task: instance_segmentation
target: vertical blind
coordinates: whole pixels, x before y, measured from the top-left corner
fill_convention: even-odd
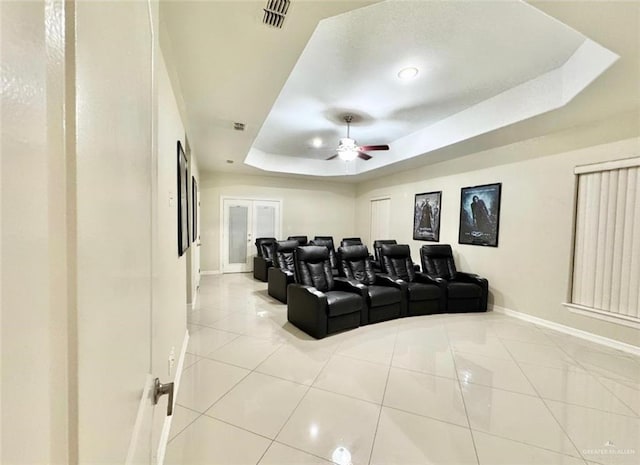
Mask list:
[[[628,159],[618,163],[614,162],[577,168],[578,186],[572,298],[572,303],[626,319],[639,319],[640,286],[640,159]]]

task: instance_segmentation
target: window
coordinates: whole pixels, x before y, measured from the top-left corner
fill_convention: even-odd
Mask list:
[[[628,159],[578,167],[575,170],[578,180],[574,251],[573,274],[570,309],[588,313],[594,316],[632,326],[640,326],[640,298],[640,158]]]

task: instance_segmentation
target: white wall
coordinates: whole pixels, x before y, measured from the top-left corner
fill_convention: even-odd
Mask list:
[[[187,275],[187,255],[178,256],[177,232],[178,225],[177,212],[178,205],[177,188],[177,143],[178,139],[185,147],[185,130],[183,125],[162,53],[157,53],[158,62],[156,67],[158,108],[157,148],[157,206],[155,256],[154,300],[153,304],[154,322],[160,320],[161,324],[154,324],[153,342],[154,348],[153,372],[164,379],[169,376],[173,377],[176,371],[167,372],[167,360],[172,348],[178,356],[186,329]]]
[[[197,300],[197,295],[200,279],[200,246],[201,242],[200,238],[201,222],[201,213],[198,205],[196,205],[197,212],[196,239],[191,245],[188,251],[188,260],[187,293],[187,303],[193,306]],[[200,189],[200,176],[196,153],[192,148],[189,163],[191,176],[196,180],[198,192]],[[192,193],[192,180],[190,180],[190,185],[189,192]],[[194,207],[190,202],[190,213]],[[193,218],[191,221],[191,227],[193,227]],[[194,198],[190,197],[190,201]],[[199,196],[197,201],[199,203]]]
[[[68,336],[66,195],[65,131],[73,125],[64,126],[65,81],[63,9],[61,3],[51,2],[46,9],[43,2],[0,2],[2,77],[1,110],[2,114],[1,157],[2,224],[1,237],[1,285],[2,289],[1,362],[2,433],[0,463],[5,464],[63,464],[69,461],[69,422],[67,344]]]
[[[640,345],[638,330],[571,313],[561,305],[567,298],[570,282],[575,183],[573,170],[576,165],[640,155],[640,139],[633,138],[567,151],[568,146],[582,146],[591,139],[615,138],[618,129],[594,126],[525,141],[437,164],[402,172],[358,185],[356,205],[356,233],[369,240],[370,210],[370,198],[386,195],[391,196],[393,220],[391,224],[390,237],[411,245],[413,259],[419,264],[419,248],[428,242],[412,241],[414,194],[442,190],[441,243],[452,244],[459,269],[488,277],[490,285],[490,303],[635,345]],[[464,186],[502,182],[502,197],[500,217],[499,246],[494,248],[458,244],[460,189]],[[637,116],[622,123],[638,134]]]
[[[204,272],[220,270],[220,196],[236,196],[240,198],[282,199],[281,210],[283,221],[282,240],[291,235],[306,235],[311,239],[316,235],[332,235],[337,246],[341,238],[354,235],[355,229],[355,186],[351,184],[279,177],[237,175],[225,173],[202,173],[200,182],[202,227],[201,267]]]

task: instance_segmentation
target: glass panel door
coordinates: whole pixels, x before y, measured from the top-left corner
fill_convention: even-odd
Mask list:
[[[223,204],[223,226],[222,251],[223,255],[222,264],[222,272],[245,272],[251,270],[251,264],[249,258],[252,254],[251,216],[252,210],[252,202],[249,200],[235,199],[224,199]]]
[[[229,232],[228,236],[229,258],[229,264],[242,264],[246,263],[247,257],[248,217],[248,207],[240,205],[231,205],[229,208]]]
[[[271,237],[280,238],[280,201],[233,199],[223,199],[223,206],[222,270],[223,273],[236,272],[247,272],[252,271],[253,259],[257,252],[254,243],[255,239],[261,237]]]

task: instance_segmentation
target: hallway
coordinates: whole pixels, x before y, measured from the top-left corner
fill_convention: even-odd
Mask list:
[[[640,429],[640,360],[629,355],[495,313],[412,317],[364,327],[315,341],[286,322],[286,307],[267,296],[265,284],[254,280],[249,274],[203,276],[197,309],[189,313],[190,338],[165,464],[327,464],[418,464],[437,463],[493,465],[502,464],[637,464]]]

